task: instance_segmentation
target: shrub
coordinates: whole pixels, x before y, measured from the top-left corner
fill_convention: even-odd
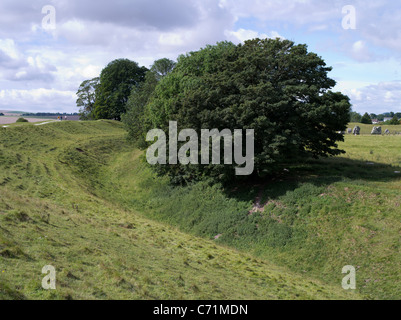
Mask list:
[[[23,123],[30,122],[26,119],[21,117],[15,122],[19,123]]]

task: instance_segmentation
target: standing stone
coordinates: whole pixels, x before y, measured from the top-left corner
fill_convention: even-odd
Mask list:
[[[373,135],[381,135],[382,133],[382,128],[380,127],[374,127],[371,133]]]
[[[390,130],[388,129],[386,129],[385,132],[386,135],[389,135],[390,134]]]
[[[360,130],[361,130],[359,126],[356,126],[353,130],[353,134],[356,135],[360,135]]]
[[[348,128],[347,132],[348,134],[352,134],[352,129],[350,128]]]

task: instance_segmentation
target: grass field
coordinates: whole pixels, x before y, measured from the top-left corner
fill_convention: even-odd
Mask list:
[[[370,135],[372,131],[373,127],[382,127],[382,134],[383,132],[383,135],[387,128],[390,132],[390,134],[401,134],[401,125],[383,125],[381,124],[369,125],[357,123],[350,123],[348,126],[348,128],[353,129],[355,126],[359,126],[361,129],[361,134],[364,135]]]
[[[353,265],[357,270],[358,292],[368,299],[399,299],[401,295],[400,269],[401,197],[401,154],[399,150],[401,136],[351,136],[339,145],[348,152],[342,157],[309,162],[291,167],[289,171],[268,179],[241,186],[232,186],[226,189],[201,183],[192,186],[179,188],[169,186],[167,182],[153,177],[146,164],[137,160],[138,152],[121,152],[102,173],[100,181],[108,181],[102,189],[102,196],[116,203],[125,203],[125,208],[135,208],[146,216],[177,227],[186,232],[210,239],[218,238],[217,242],[237,249],[286,267],[297,273],[335,285],[341,281],[341,274],[337,271],[346,265]],[[253,202],[259,202],[258,207]]]
[[[155,176],[143,159],[143,153],[126,144],[124,131],[119,123],[107,121],[92,122],[58,122],[37,127],[30,125],[20,127],[0,128],[0,285],[0,298],[55,299],[359,299],[399,299],[401,295],[400,271],[401,195],[401,169],[400,136],[347,135],[340,147],[348,151],[343,157],[311,161],[287,168],[283,173],[263,180],[225,187],[200,183],[185,187],[171,187],[167,180]],[[58,290],[46,291],[41,288],[42,268],[47,263],[57,268]],[[357,270],[357,292],[348,292],[341,289],[342,267],[352,264]]]
[[[121,124],[109,121],[52,123],[42,126],[29,125],[18,127],[0,128],[0,299],[359,299],[364,297],[356,292],[346,292],[341,287],[341,269],[336,271],[338,280],[328,283],[309,274],[292,271],[290,267],[270,262],[267,255],[257,255],[238,250],[228,242],[209,240],[209,235],[185,222],[180,224],[176,222],[184,204],[194,199],[190,197],[184,203],[171,207],[174,201],[186,199],[185,195],[204,195],[195,201],[203,210],[217,213],[221,208],[216,204],[224,205],[228,202],[239,210],[237,214],[246,213],[251,202],[227,197],[222,189],[199,185],[188,189],[171,189],[164,181],[154,177],[141,161],[141,153],[127,145]],[[46,291],[40,286],[44,275],[40,272],[45,265],[55,266],[57,273],[57,290]],[[166,206],[174,217],[169,224],[159,211]],[[215,203],[209,199],[211,191],[215,191]],[[205,188],[201,193],[195,188]],[[193,205],[186,208],[192,211]]]

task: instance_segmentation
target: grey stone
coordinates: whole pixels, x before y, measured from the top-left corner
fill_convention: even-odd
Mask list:
[[[353,134],[356,135],[360,135],[360,130],[361,130],[359,126],[356,126],[353,130]]]
[[[381,135],[382,133],[382,128],[380,127],[374,127],[372,130],[371,134],[374,135]]]
[[[388,129],[386,129],[385,132],[385,134],[388,134],[386,135],[390,134],[390,130]]]

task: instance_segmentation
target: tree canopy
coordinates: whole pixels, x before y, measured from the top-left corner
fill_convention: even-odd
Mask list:
[[[400,123],[400,122],[399,118],[395,115],[392,119],[393,120],[388,121],[388,124],[393,125],[399,125]]]
[[[96,98],[95,92],[99,84],[99,77],[90,80],[86,80],[82,82],[77,92],[77,96],[78,98],[76,102],[78,107],[82,107],[79,112],[81,119],[86,120],[92,120],[94,117],[94,109]]]
[[[160,80],[145,107],[142,136],[150,129],[159,128],[166,132],[170,121],[178,121],[179,129],[194,128],[199,134],[201,129],[251,129],[255,129],[255,168],[258,175],[262,176],[275,170],[280,165],[304,160],[309,157],[336,155],[343,153],[337,146],[337,141],[343,140],[343,136],[336,132],[345,130],[349,121],[350,107],[349,98],[341,93],[329,91],[337,84],[327,76],[331,70],[319,56],[308,51],[306,45],[296,45],[289,40],[255,39],[238,45],[226,41],[179,57],[177,65],[172,72]],[[226,180],[235,173],[231,166],[200,165],[196,166],[169,165],[159,167],[160,172],[169,173],[177,182],[201,178],[205,176]]]
[[[145,80],[145,75],[148,70],[144,67],[139,67],[138,63],[125,59],[118,59],[109,63],[102,71],[100,77],[100,82],[96,89],[96,100],[94,106],[94,115],[96,119],[112,119],[121,120],[121,115],[126,112],[126,104],[132,90]]]
[[[361,123],[364,124],[372,124],[372,120],[369,114],[367,113],[366,113],[362,116],[361,121]]]
[[[155,61],[150,70],[151,71],[155,74],[157,80],[159,80],[167,75],[173,70],[177,63],[167,58],[163,58]]]
[[[360,123],[362,119],[362,115],[357,112],[352,111],[350,114],[350,122],[356,122]]]
[[[139,146],[145,146],[143,135],[145,131],[147,120],[145,116],[145,107],[152,95],[159,81],[173,70],[176,64],[175,62],[166,58],[155,61],[150,70],[146,74],[145,81],[133,89],[126,105],[127,112],[123,115],[122,119],[128,132],[130,139],[137,142]]]

